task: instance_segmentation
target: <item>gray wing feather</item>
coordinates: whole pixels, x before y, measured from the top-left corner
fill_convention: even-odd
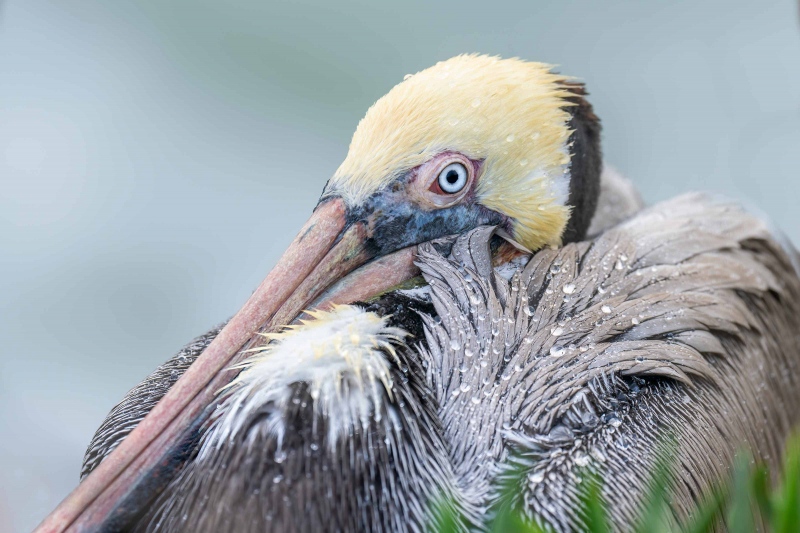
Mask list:
[[[450,257],[442,257],[433,246],[420,246],[420,267],[431,286],[433,302],[441,322],[426,319],[428,378],[441,403],[441,419],[448,440],[454,444],[451,455],[466,511],[479,508],[492,498],[493,480],[506,469],[510,448],[529,460],[530,481],[522,493],[532,517],[542,517],[561,530],[580,529],[580,518],[573,515],[579,466],[593,463],[606,470],[606,496],[612,503],[612,518],[619,527],[631,524],[665,431],[676,432],[679,443],[674,515],[684,517],[694,497],[721,475],[736,446],[745,443],[775,467],[781,444],[799,415],[785,406],[800,404],[798,321],[800,286],[787,254],[773,238],[765,224],[734,205],[699,195],[686,195],[644,211],[590,241],[539,252],[508,281],[491,271],[486,275],[490,229],[482,228],[458,240]]]
[[[609,165],[604,164],[600,178],[600,191],[596,210],[587,233],[590,237],[594,237],[606,230],[633,216],[644,207],[644,203],[634,184]]]
[[[227,451],[217,460],[249,466],[228,472],[262,472],[244,476],[195,472],[206,493],[228,495],[219,499],[243,508],[216,506],[209,515],[195,486],[175,481],[175,495],[162,494],[163,528],[188,531],[198,524],[239,524],[243,530],[261,527],[266,511],[274,521],[260,529],[293,530],[310,521],[334,529],[404,529],[403,516],[415,516],[414,528],[422,528],[426,497],[446,486],[470,522],[480,525],[492,512],[492,502],[516,464],[529,471],[517,493],[532,520],[545,520],[559,531],[581,530],[581,518],[574,513],[580,469],[591,464],[602,470],[613,523],[624,530],[634,522],[665,432],[673,433],[678,443],[672,506],[675,521],[686,516],[698,494],[722,474],[740,443],[750,445],[757,457],[778,468],[783,440],[800,416],[800,283],[790,261],[796,252],[782,248],[762,222],[732,204],[699,195],[686,195],[631,215],[591,240],[540,252],[521,261],[510,276],[493,269],[488,245],[495,229],[481,227],[456,239],[447,257],[433,245],[420,245],[418,263],[430,287],[435,314],[424,314],[417,349],[404,351],[409,369],[397,368],[398,424],[409,437],[390,446],[398,460],[383,459],[383,430],[374,427],[377,446],[357,434],[341,444],[345,455],[323,456],[325,472],[316,472],[304,491],[274,492],[285,487],[272,481],[281,466],[269,461],[274,442],[252,449],[242,446]],[[99,430],[87,453],[84,476],[124,438],[216,335],[217,329],[194,341],[124,398]],[[385,479],[388,484],[374,495],[348,497],[361,468],[365,479]],[[305,438],[312,417],[302,416],[296,424],[297,465],[308,465]],[[293,509],[307,508],[301,517],[280,508],[280,497],[300,498]],[[349,506],[317,507],[319,502],[329,503],[335,493]],[[396,512],[386,513],[369,503],[379,497]],[[156,522],[144,521],[138,527],[147,529]],[[312,502],[305,496],[327,494]],[[256,419],[252,431],[262,431]]]

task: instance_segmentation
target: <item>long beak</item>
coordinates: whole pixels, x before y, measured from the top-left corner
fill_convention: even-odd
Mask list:
[[[417,275],[418,271],[413,264],[416,247],[407,248],[367,263],[374,258],[367,243],[370,236],[367,222],[346,223],[346,206],[341,199],[332,199],[320,204],[278,263],[240,310],[163,398],[129,435],[37,528],[37,532],[92,531],[124,529],[127,522],[169,482],[178,464],[187,458],[203,423],[216,404],[218,391],[230,382],[238,372],[229,368],[244,358],[243,352],[261,339],[256,333],[273,331],[290,322],[310,304],[349,303],[378,294]]]

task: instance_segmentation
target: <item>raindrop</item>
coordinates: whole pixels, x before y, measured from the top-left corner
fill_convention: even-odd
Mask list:
[[[457,339],[452,339],[450,343],[450,348],[455,351],[459,350],[462,347]]]
[[[468,366],[465,364],[467,363],[462,363],[459,368],[460,373],[464,373],[468,371]]]
[[[286,460],[287,456],[286,452],[281,449],[280,449],[278,450],[277,450],[274,457],[274,461],[279,464]]]
[[[283,480],[283,476],[279,474],[275,476],[274,476],[272,481],[273,481],[274,484],[278,484],[279,483]]]
[[[470,385],[466,383],[462,383],[459,388],[461,392],[468,392],[471,388],[471,386]]]
[[[560,357],[564,355],[565,351],[564,347],[560,347],[552,346],[549,352],[552,357]]]
[[[562,335],[564,331],[562,327],[558,326],[551,328],[551,334],[554,336],[558,336]]]
[[[597,461],[604,462],[606,461],[606,458],[604,454],[597,448],[592,448],[591,453],[592,457],[594,457]]]
[[[589,463],[589,457],[583,453],[579,453],[581,454],[576,455],[574,459],[575,464],[580,467],[584,467],[588,465]]]
[[[634,325],[639,325],[640,323],[639,319],[635,317],[634,316],[631,320],[631,323]]]
[[[470,358],[474,356],[475,354],[474,350],[470,349],[472,348],[467,347],[464,351],[464,356],[468,358]]]
[[[530,482],[536,484],[541,483],[544,479],[544,473],[540,471],[532,473],[528,476]]]
[[[622,420],[616,416],[612,416],[612,417],[608,419],[608,422],[612,427],[617,428],[622,424]]]
[[[619,270],[623,270],[624,266],[624,264],[622,260],[618,260],[615,265],[615,269],[619,271]]]
[[[471,402],[476,405],[480,403],[481,400],[480,399],[478,396],[474,396],[471,398]]]
[[[515,135],[513,134],[509,134],[506,139],[507,142],[513,142],[515,139]]]
[[[597,289],[598,293],[600,294],[604,294],[608,291],[601,285],[599,285]]]
[[[611,313],[611,307],[607,305],[603,305],[601,308],[601,310],[604,314],[608,314]]]
[[[312,451],[316,451],[319,449],[319,445],[317,443],[313,443],[313,441],[309,446]]]
[[[565,294],[569,295],[573,294],[576,288],[575,284],[571,283],[569,283],[564,285],[562,289]]]

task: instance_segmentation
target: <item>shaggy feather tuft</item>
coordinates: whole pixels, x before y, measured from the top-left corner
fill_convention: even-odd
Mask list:
[[[288,402],[292,401],[292,385],[303,383],[307,386],[316,412],[328,421],[329,443],[335,443],[338,432],[350,430],[354,425],[367,426],[370,417],[381,418],[379,406],[384,392],[391,398],[393,385],[385,355],[397,360],[395,348],[407,334],[403,329],[387,326],[387,319],[354,306],[341,305],[330,311],[308,311],[311,318],[277,333],[264,335],[271,341],[267,346],[254,350],[254,355],[241,364],[242,372],[224,391],[224,398],[200,451],[201,457],[233,437],[243,429],[256,411],[268,408],[267,424],[277,436],[280,444],[284,432],[283,415]]]

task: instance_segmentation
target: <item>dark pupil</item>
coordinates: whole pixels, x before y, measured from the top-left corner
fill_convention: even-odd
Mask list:
[[[446,179],[449,184],[454,184],[458,181],[459,177],[457,171],[453,170],[451,170],[446,174]]]

